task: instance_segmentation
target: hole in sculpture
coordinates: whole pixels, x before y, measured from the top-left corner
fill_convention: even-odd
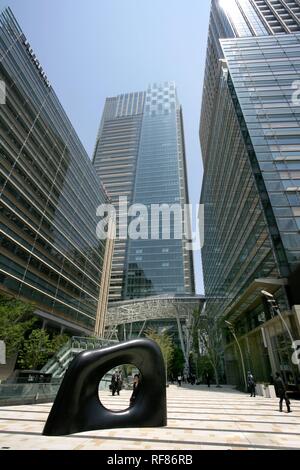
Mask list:
[[[99,399],[103,406],[111,411],[116,412],[124,411],[130,407],[138,394],[141,381],[141,374],[138,368],[132,364],[122,364],[108,371],[99,383]]]

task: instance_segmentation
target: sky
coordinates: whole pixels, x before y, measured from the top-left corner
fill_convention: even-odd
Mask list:
[[[144,91],[149,83],[172,80],[176,82],[178,95],[183,111],[190,203],[199,204],[202,176],[202,163],[199,139],[199,125],[210,7],[210,0],[0,0],[0,7],[10,6],[41,64],[50,82],[90,157],[92,157],[98,128],[106,97],[134,91]],[[194,253],[196,287],[197,293],[204,293],[200,251]]]

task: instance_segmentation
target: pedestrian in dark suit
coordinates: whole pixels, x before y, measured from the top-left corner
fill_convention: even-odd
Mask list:
[[[141,383],[140,374],[136,374],[134,375],[133,384],[133,391],[130,400],[130,407],[132,407],[133,406],[140,391],[141,385]]]
[[[287,412],[290,413],[291,411],[290,406],[290,402],[288,397],[287,394],[286,386],[280,374],[278,372],[276,373],[275,384],[274,382],[276,392],[278,397],[280,398],[279,405],[279,411],[282,412],[283,410],[283,401],[285,401],[287,409]]]
[[[122,387],[122,379],[121,375],[119,371],[117,371],[113,373],[111,380],[111,386],[110,388],[112,392],[112,397],[113,395],[114,397],[116,392],[119,396],[120,395],[120,391]]]
[[[248,385],[248,389],[251,394],[250,396],[253,397],[257,396],[256,395],[256,384],[254,378],[254,377],[250,371],[249,370],[247,379]]]
[[[209,373],[206,373],[206,382],[209,389],[210,387],[210,377]]]

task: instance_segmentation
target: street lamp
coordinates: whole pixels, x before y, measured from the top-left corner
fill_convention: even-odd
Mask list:
[[[266,299],[266,300],[269,304],[271,308],[272,319],[277,314],[280,318],[288,333],[289,337],[291,341],[292,349],[295,349],[295,345],[296,343],[292,335],[291,331],[281,313],[280,308],[276,300],[273,295],[268,292],[263,290],[261,293]],[[298,364],[298,368],[300,372],[300,364]]]
[[[247,392],[248,386],[247,387],[247,382],[245,366],[242,351],[239,342],[235,333],[235,330],[233,324],[230,322],[225,320],[225,322],[227,325],[237,344],[241,359],[241,362],[243,371],[244,383],[245,387],[245,391]]]
[[[276,314],[280,317],[280,318],[286,329],[289,335],[289,336],[293,346],[294,340],[291,332],[287,324],[282,315],[278,304],[276,300],[273,295],[268,292],[263,290],[261,293],[264,296],[271,307],[272,314],[273,319]]]

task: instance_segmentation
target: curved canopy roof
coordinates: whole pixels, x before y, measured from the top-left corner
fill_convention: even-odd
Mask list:
[[[106,327],[110,327],[130,323],[143,322],[149,320],[172,319],[182,318],[183,319],[188,319],[188,316],[196,309],[201,308],[205,301],[205,296],[162,295],[164,296],[157,296],[112,303],[109,304],[106,319]]]

